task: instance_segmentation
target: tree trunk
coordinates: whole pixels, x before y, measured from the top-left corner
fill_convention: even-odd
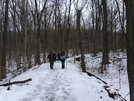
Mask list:
[[[95,26],[95,18],[94,13],[95,15],[94,4],[94,0],[92,0],[92,29],[93,41],[93,56],[96,56],[96,39]]]
[[[84,53],[83,44],[81,43],[83,43],[82,39],[83,41],[82,34],[80,28],[80,22],[81,14],[81,10],[77,10],[77,32],[79,36],[79,42],[81,55],[81,64],[82,72],[86,72],[85,64]]]
[[[39,17],[40,19],[39,14],[38,7],[37,0],[35,0],[35,4],[36,10],[35,9],[36,13],[36,19],[37,23],[36,21],[37,25],[36,28],[37,26],[37,31],[36,36],[37,34],[36,38],[37,36],[37,40],[36,53],[36,63],[38,66],[41,62],[40,61],[40,25],[41,27],[40,22],[40,21]]]
[[[70,23],[70,15],[71,5],[71,1],[73,0],[70,0],[69,5],[69,9],[68,13],[67,24],[68,24],[67,27],[68,25],[67,30],[67,38],[66,36],[67,40],[66,38],[67,42],[66,40],[66,46],[67,56],[68,58],[68,53],[69,43],[68,39],[69,40],[70,27],[71,26]]]
[[[103,10],[103,51],[102,62],[101,73],[103,73],[103,70],[106,70],[106,64],[109,64],[109,60],[108,49],[108,39],[107,26],[108,26],[107,21],[107,0],[102,0]]]
[[[127,23],[127,34],[126,32],[127,38],[126,36],[127,40],[126,38],[127,44],[127,64],[128,76],[129,80],[130,94],[130,101],[134,101],[134,27],[133,29],[134,25],[134,0],[123,0],[125,1],[126,9]]]
[[[24,64],[23,71],[25,72],[27,68],[27,63],[26,65],[27,61],[27,41],[28,43],[27,38],[27,33],[28,35],[27,28],[28,30],[27,26],[28,28],[27,24],[28,26],[27,15],[28,17],[27,13],[28,15],[27,8],[28,3],[27,5],[28,1],[26,0],[25,2],[25,6],[24,6],[26,11],[25,12],[25,39],[24,43],[25,41],[24,46]]]
[[[8,19],[8,8],[9,0],[6,0],[5,12],[5,16],[4,27],[4,33],[3,37],[2,50],[2,57],[1,66],[6,67],[6,53],[7,39],[7,33]],[[6,70],[2,68],[0,68],[0,80],[1,80],[6,77]]]
[[[13,28],[14,32],[15,42],[16,46],[15,57],[14,57],[16,62],[17,68],[18,71],[20,68],[21,60],[20,55],[19,42],[21,41],[18,41],[18,34],[16,30],[16,24],[17,20],[15,19],[17,19],[16,14],[16,1],[12,0],[13,8],[13,14],[11,11],[11,13],[13,20]]]

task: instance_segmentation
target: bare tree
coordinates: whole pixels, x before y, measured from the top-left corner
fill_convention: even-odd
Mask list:
[[[91,10],[92,14],[91,12],[92,20],[92,28],[91,33],[93,38],[90,39],[94,41],[92,41],[93,43],[93,51],[95,57],[96,55],[96,54],[99,50],[98,51],[99,47],[100,43],[101,45],[100,34],[101,25],[102,21],[101,23],[102,15],[101,17],[102,12],[102,8],[100,2],[100,0],[92,0],[91,2],[92,12]]]
[[[28,15],[28,0],[24,0],[25,7],[24,5],[25,9],[24,7],[25,11],[25,14],[24,12],[25,18],[25,32],[24,30],[25,34],[24,45],[24,64],[23,71],[25,72],[27,68],[26,64],[27,60],[27,49],[28,37],[27,38],[28,34],[28,23],[27,19]]]
[[[3,31],[3,21],[4,17],[3,19],[4,13],[3,15],[4,11],[3,13],[4,5],[3,1],[1,1],[0,4],[0,16],[1,14],[0,19],[0,23],[1,21],[0,26],[0,64],[1,66],[2,58],[2,50],[3,38],[2,39],[3,33],[2,34]],[[0,81],[2,78],[2,67],[0,67]]]
[[[109,54],[108,47],[108,36],[107,27],[108,23],[107,14],[107,0],[102,0],[103,10],[103,53],[102,60],[101,73],[103,73],[103,70],[106,70],[106,64],[109,64],[109,57],[108,52]]]
[[[15,40],[15,47],[16,45],[15,50],[16,48],[15,52],[16,50],[14,58],[16,62],[17,66],[17,70],[20,69],[21,60],[20,51],[19,45],[20,41],[17,39],[19,39],[17,29],[18,29],[17,22],[16,18],[17,20],[17,14],[18,16],[16,8],[17,7],[17,3],[16,0],[12,0],[11,4],[10,5],[10,6],[12,10],[11,12],[10,10],[10,13],[12,17],[13,21],[12,19],[13,29]]]
[[[83,3],[81,7],[79,7],[78,3],[80,2],[77,0],[77,4],[76,2],[75,7],[77,15],[77,23],[76,21],[77,25],[77,32],[78,36],[77,36],[79,40],[78,39],[78,43],[80,47],[78,48],[80,48],[81,58],[81,67],[83,72],[86,72],[85,63],[84,51],[83,42],[82,34],[81,29],[81,25],[80,21],[81,17],[81,12],[84,7],[86,3],[86,1]]]
[[[81,59],[81,64],[82,72],[86,72],[85,63],[84,51],[83,42],[82,34],[80,26],[81,10],[77,10],[77,32],[79,36],[79,43],[80,47]]]
[[[123,5],[122,9],[123,7],[122,16],[121,13],[118,1],[116,0],[115,0],[117,7],[119,18],[121,28],[122,34],[120,39],[120,43],[121,49],[123,52],[123,47],[125,43],[124,44],[123,38],[124,40],[125,28],[124,29],[125,21],[125,13],[124,15],[125,11],[125,7],[124,6],[125,6],[123,1],[122,5],[122,7]]]
[[[133,29],[134,25],[134,0],[124,0],[126,7],[127,24],[127,31],[126,35],[127,47],[127,64],[128,76],[129,80],[130,94],[130,101],[134,101],[134,27]]]
[[[69,7],[67,19],[67,34],[66,41],[67,39],[66,43],[66,47],[67,55],[68,55],[69,44],[68,40],[69,42],[69,36],[71,24],[70,23],[70,13],[72,0],[70,0],[69,3]]]
[[[45,9],[47,2],[47,0],[45,0],[44,5],[43,3],[43,7],[40,11],[38,5],[37,0],[35,0],[35,12],[36,16],[35,14],[36,17],[35,18],[37,22],[35,22],[35,25],[37,23],[36,28],[37,26],[37,32],[36,30],[37,34],[37,43],[36,56],[35,60],[36,58],[36,64],[41,64],[40,57],[40,49],[41,35],[41,24],[43,13]]]
[[[9,0],[6,0],[5,4],[6,2],[5,6],[6,4],[5,9],[5,15],[4,28],[3,42],[2,45],[2,57],[1,66],[4,66],[2,67],[6,68],[6,54],[7,50],[6,52],[7,40],[7,33],[8,29],[7,31],[8,21],[8,12],[9,4]],[[0,81],[1,79],[6,77],[6,69],[5,69],[1,68],[0,72],[2,72],[0,74],[2,74],[0,77]]]
[[[92,32],[91,32],[93,36],[93,40],[94,52],[94,56],[96,56],[96,38],[95,35],[96,37],[95,28],[95,12],[94,8],[95,10],[94,5],[94,0],[92,0]],[[97,12],[96,11],[96,13],[97,13]]]

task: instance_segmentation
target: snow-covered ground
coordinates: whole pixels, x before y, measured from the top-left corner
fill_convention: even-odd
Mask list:
[[[126,69],[126,62],[125,55],[121,53],[115,54],[116,58],[123,58],[121,61],[117,62],[118,61],[113,62],[113,54],[110,54],[110,61],[111,63],[107,68],[103,75],[98,73],[98,68],[100,67],[101,57],[101,53],[97,53],[99,54],[95,57],[92,57],[92,54],[85,55],[86,61],[86,65],[87,71],[99,77],[108,83],[109,84],[105,84],[99,80],[92,76],[89,76],[85,73],[81,72],[81,70],[79,66],[79,62],[74,63],[72,58],[68,58],[66,61],[66,67],[65,69],[61,69],[61,65],[60,61],[56,61],[54,64],[54,70],[49,69],[49,63],[42,64],[39,68],[38,66],[32,68],[26,72],[10,80],[12,81],[9,82],[16,81],[20,81],[25,80],[32,77],[32,81],[30,81],[26,83],[14,84],[9,86],[3,87],[5,86],[0,86],[0,101],[121,101],[120,98],[116,98],[115,100],[109,97],[107,92],[104,88],[104,86],[109,86],[111,90],[115,91],[119,93],[124,97],[126,96],[129,91],[128,84],[127,74]],[[127,101],[129,101],[129,94],[126,98]],[[118,69],[121,69],[120,74]],[[4,81],[0,83],[1,84],[5,83]],[[8,87],[10,87],[10,90],[7,90]]]

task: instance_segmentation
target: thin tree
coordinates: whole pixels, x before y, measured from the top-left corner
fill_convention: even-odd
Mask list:
[[[17,4],[16,0],[12,0],[12,4],[10,4],[11,9],[12,7],[12,12],[10,12],[11,15],[13,20],[12,21],[13,25],[13,29],[15,40],[15,47],[16,45],[15,49],[16,53],[15,51],[15,57],[14,58],[16,62],[17,66],[17,70],[20,69],[21,59],[20,54],[20,50],[19,46],[20,40],[19,42],[18,37],[19,39],[17,31],[18,27],[16,21],[17,23],[17,12],[16,8]]]
[[[25,34],[24,49],[24,64],[23,71],[25,72],[27,68],[26,66],[27,58],[27,44],[28,40],[27,39],[28,34],[28,30],[27,26],[28,28],[28,23],[27,19],[28,15],[28,0],[25,0],[25,7],[24,5],[25,9],[24,7],[25,11],[25,14],[24,12],[25,16],[25,32],[24,30]]]
[[[47,2],[47,0],[45,0],[44,5],[43,3],[43,8],[41,10],[39,9],[37,0],[35,0],[35,12],[36,16],[35,14],[36,18],[35,18],[37,22],[34,23],[37,23],[36,28],[37,26],[37,31],[36,36],[37,34],[37,43],[36,56],[36,64],[41,64],[40,57],[40,43],[42,43],[41,38],[41,24],[43,13],[44,13]]]
[[[70,0],[69,5],[69,7],[67,19],[67,37],[66,41],[67,39],[66,44],[66,46],[67,56],[68,54],[69,42],[68,43],[69,39],[70,27],[71,27],[70,20],[70,13],[72,0]]]
[[[108,24],[106,23],[108,23],[107,18],[107,0],[102,0],[103,12],[103,52],[102,61],[101,72],[102,74],[105,69],[106,71],[106,64],[109,64],[109,57],[108,52],[109,54],[108,47],[108,35],[107,28]]]
[[[96,38],[95,35],[96,37],[95,28],[95,12],[94,8],[95,10],[94,5],[94,0],[92,0],[92,29],[93,41],[94,45],[93,43],[94,49],[94,56],[96,56]]]
[[[77,32],[79,36],[79,43],[80,47],[81,59],[81,64],[82,72],[86,72],[85,63],[84,51],[83,42],[82,34],[80,26],[81,10],[77,10]]]
[[[122,4],[123,8],[122,14],[123,12],[122,16],[123,16],[121,19],[121,12],[119,6],[119,4],[117,0],[115,0],[117,6],[119,18],[120,23],[121,27],[121,30],[123,34],[121,34],[121,39],[120,37],[121,43],[120,41],[121,45],[120,43],[121,49],[121,51],[123,51],[124,41],[123,42],[124,36],[123,35],[125,34],[125,30],[124,26],[125,22],[124,23],[125,19],[125,15],[124,17],[125,10],[123,9],[125,9],[124,5],[125,7],[124,2],[122,3],[123,5]],[[123,19],[122,20],[122,18],[123,18]]]
[[[3,18],[0,18],[0,23],[1,21],[0,26],[0,64],[1,66],[2,58],[2,49],[3,37],[2,39],[3,33],[2,34],[3,30],[3,21],[2,23]],[[3,12],[3,10],[2,10],[4,6],[4,4],[2,0],[0,3],[0,14],[3,15],[4,15]],[[2,68],[0,66],[0,81],[2,78]]]
[[[84,7],[86,3],[86,0],[81,6],[80,8],[78,3],[80,2],[77,0],[76,5],[75,3],[75,7],[77,15],[77,19],[75,20],[77,20],[76,25],[77,23],[77,35],[79,36],[77,36],[79,40],[78,41],[81,55],[81,64],[82,72],[86,72],[85,63],[84,51],[83,42],[82,34],[81,27],[81,23],[80,22],[81,18],[81,14],[82,10]],[[75,1],[76,0],[74,0],[74,1]]]
[[[6,2],[5,2],[5,21],[4,21],[4,34],[3,34],[3,43],[2,43],[2,60],[1,60],[1,65],[2,67],[0,67],[1,70],[0,70],[0,80],[6,77],[6,69],[5,69],[6,68],[6,52],[7,52],[6,47],[7,46],[7,26],[8,26],[8,9],[9,9],[9,0],[6,0]],[[2,68],[3,67],[3,68]]]

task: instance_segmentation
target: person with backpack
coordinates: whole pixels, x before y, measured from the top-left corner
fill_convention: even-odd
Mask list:
[[[60,60],[60,57],[61,55],[59,51],[57,54],[57,60]]]
[[[54,54],[52,53],[54,52],[50,52],[50,53],[47,58],[49,59],[50,65],[50,69],[53,69],[54,61],[55,59],[56,61],[56,58]]]
[[[61,52],[60,56],[60,60],[62,65],[62,69],[66,68],[65,67],[65,58],[66,60],[65,52]]]
[[[57,53],[53,52],[55,59],[54,57],[54,61],[56,61],[56,54]]]

